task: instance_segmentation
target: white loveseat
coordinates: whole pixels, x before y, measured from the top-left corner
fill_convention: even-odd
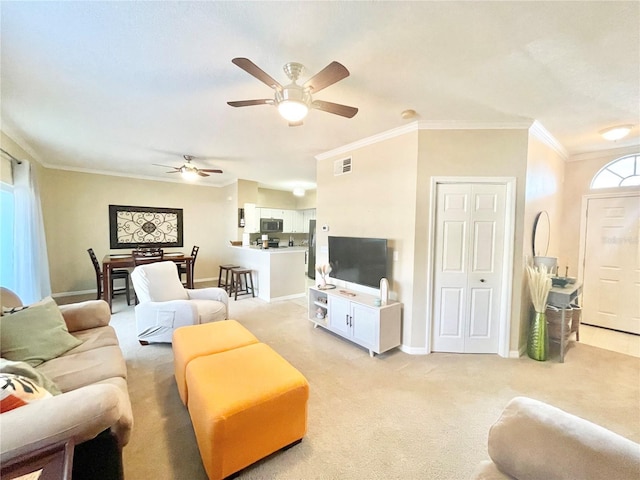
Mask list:
[[[135,308],[137,336],[141,344],[146,344],[152,342],[171,343],[174,330],[182,326],[206,323],[218,320],[226,320],[228,316],[228,295],[224,289],[215,287],[199,289],[185,289],[180,280],[175,263],[170,261],[145,264],[137,266],[130,275],[139,303]]]
[[[491,461],[484,461],[477,467],[472,480],[503,480],[507,479],[528,480],[640,480],[640,445],[602,427],[545,403],[527,397],[516,397],[509,402],[500,417],[491,428],[488,437],[488,450]]]

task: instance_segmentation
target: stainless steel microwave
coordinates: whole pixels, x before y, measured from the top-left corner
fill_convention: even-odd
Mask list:
[[[260,233],[274,233],[283,232],[283,219],[264,218],[260,218]]]

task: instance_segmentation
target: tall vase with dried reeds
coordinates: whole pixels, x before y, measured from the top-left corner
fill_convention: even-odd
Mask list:
[[[535,313],[529,327],[527,346],[527,352],[529,357],[538,361],[545,361],[548,356],[549,345],[546,316],[546,305],[549,292],[552,286],[551,274],[547,270],[546,265],[540,265],[535,267],[527,266],[528,282],[532,301]]]

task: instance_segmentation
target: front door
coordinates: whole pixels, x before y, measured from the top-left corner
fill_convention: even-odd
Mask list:
[[[637,334],[640,334],[640,257],[639,253],[640,217],[640,195],[603,198],[587,198],[587,216],[585,242],[583,285],[583,310],[582,323],[594,325]]]
[[[434,278],[433,351],[467,353],[498,353],[503,263],[503,251],[505,244],[505,208],[506,186],[502,184],[479,183],[475,184],[444,184],[437,184]]]

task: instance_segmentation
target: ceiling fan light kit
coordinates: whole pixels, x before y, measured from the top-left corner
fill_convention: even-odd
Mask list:
[[[602,137],[606,139],[611,141],[615,141],[623,138],[627,136],[632,129],[633,125],[618,125],[620,126],[611,127],[603,130],[599,132]]]
[[[189,181],[195,181],[198,177],[199,176],[197,171],[195,170],[190,169],[182,168],[180,173],[183,179]]]
[[[249,59],[239,57],[232,59],[233,63],[274,90],[274,99],[266,99],[235,101],[228,101],[228,105],[235,107],[241,107],[259,105],[276,105],[280,115],[289,122],[289,126],[297,126],[302,125],[302,121],[310,109],[316,109],[348,118],[352,118],[358,111],[358,108],[317,100],[313,101],[312,95],[329,86],[349,76],[349,72],[343,65],[334,61],[300,86],[296,82],[304,70],[304,66],[296,62],[290,62],[284,65],[283,70],[291,81],[289,85],[283,86],[261,69]]]
[[[200,177],[206,177],[210,176],[209,173],[217,173],[222,175],[223,171],[219,169],[201,169],[192,164],[191,162],[195,157],[188,155],[182,155],[186,162],[186,163],[178,167],[156,164],[153,165],[174,169],[165,173],[180,173],[183,179],[189,181],[193,181]]]
[[[297,85],[293,84],[280,91],[276,90],[275,95],[275,99],[280,115],[287,121],[296,123],[302,121],[308,113],[310,101],[310,96],[308,92],[305,92],[303,88]]]

